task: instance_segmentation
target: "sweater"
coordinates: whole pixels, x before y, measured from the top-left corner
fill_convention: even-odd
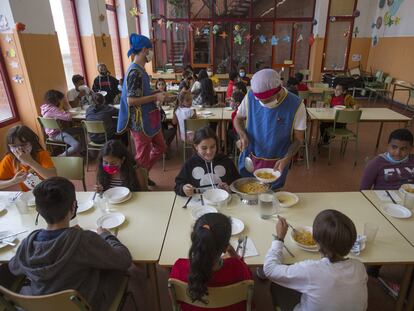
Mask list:
[[[65,228],[55,239],[44,239],[46,230],[36,230],[23,240],[16,253],[9,263],[9,269],[15,275],[24,275],[31,281],[30,287],[22,289],[26,294],[39,295],[48,294],[68,289],[75,289],[85,298],[92,307],[92,310],[104,310],[111,302],[116,294],[116,291],[132,261],[128,249],[113,235],[105,232],[99,235],[91,231],[83,230],[77,227]]]
[[[100,106],[92,106],[88,107],[86,111],[86,121],[103,121],[106,130],[107,136],[108,141],[113,138],[116,132],[116,128],[117,120],[112,117],[117,116],[118,110],[111,106],[105,104]],[[104,143],[105,139],[104,134],[90,134],[91,140],[95,143]]]
[[[211,180],[216,184],[223,182],[229,185],[234,181],[240,177],[240,175],[232,160],[223,154],[216,154],[212,162],[207,162],[197,154],[196,154],[187,160],[179,173],[175,179],[175,192],[181,196],[185,196],[183,189],[184,184],[190,184],[197,188],[211,185]],[[213,167],[213,173],[211,172]]]

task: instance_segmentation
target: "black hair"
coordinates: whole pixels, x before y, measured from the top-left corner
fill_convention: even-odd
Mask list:
[[[232,93],[232,97],[235,102],[240,104],[244,98],[245,96],[242,91],[236,91]]]
[[[75,187],[69,180],[63,177],[52,177],[43,181],[34,188],[33,192],[35,199],[36,209],[41,216],[45,219],[48,224],[53,224],[57,223],[65,218],[72,207],[75,200],[76,200]]]
[[[193,140],[193,144],[196,145],[200,144],[203,140],[209,139],[211,138],[215,140],[217,148],[218,148],[219,144],[218,143],[218,138],[215,132],[211,127],[207,126],[204,127],[199,129],[195,131]]]
[[[106,191],[109,187],[111,178],[110,175],[103,170],[103,157],[109,155],[120,159],[124,159],[120,169],[121,178],[123,181],[123,185],[131,191],[139,191],[139,184],[138,180],[136,176],[136,163],[132,156],[122,142],[118,140],[108,140],[105,144],[101,150],[98,161],[99,161],[97,174],[97,181]]]
[[[299,84],[300,83],[303,81],[304,77],[304,75],[302,73],[298,72],[296,74],[295,72],[295,77]]]
[[[163,82],[165,86],[166,84],[166,83],[165,79],[161,78],[158,78],[155,85],[157,87],[159,82]]]
[[[198,79],[199,81],[203,79],[208,78],[208,75],[206,70],[205,69],[201,69],[199,73],[198,74]]]
[[[238,77],[238,73],[235,71],[231,71],[229,74],[229,80],[234,81],[236,81],[234,80]]]
[[[242,66],[242,67],[239,68],[239,72],[241,70],[244,70],[246,73],[246,68]]]
[[[190,269],[188,280],[188,293],[193,301],[200,301],[206,304],[209,302],[202,298],[208,294],[207,283],[211,278],[213,271],[213,267],[222,254],[228,247],[231,235],[231,221],[229,217],[219,213],[209,213],[200,217],[195,224],[191,236],[192,245],[189,251]]]
[[[95,110],[101,110],[99,109],[105,105],[105,100],[104,96],[100,93],[93,93],[92,96],[92,104]]]
[[[32,147],[31,155],[33,159],[37,160],[38,153],[43,150],[44,150],[40,144],[39,138],[35,132],[34,132],[28,127],[24,125],[18,125],[9,129],[7,133],[7,148],[9,153],[14,157],[17,162],[18,160],[10,150],[9,145],[13,145],[16,139],[17,139],[24,143],[31,143]]]
[[[348,254],[356,241],[357,235],[355,226],[351,219],[339,211],[329,209],[321,212],[317,215],[313,223],[313,239],[319,244],[320,252],[332,262],[335,262]]]
[[[237,82],[233,85],[236,87],[240,90],[245,94],[247,94],[247,88],[245,83],[241,81]]]
[[[299,84],[299,82],[297,78],[293,77],[289,77],[288,81],[287,82],[287,87],[295,86]]]
[[[84,80],[84,77],[78,74],[76,74],[72,76],[72,81],[75,86],[79,81]]]
[[[187,78],[192,77],[192,72],[187,70],[185,70],[182,75],[182,78],[185,79]]]
[[[413,136],[411,132],[408,129],[404,128],[400,128],[402,129],[397,129],[392,132],[389,137],[388,142],[389,143],[394,139],[396,140],[409,142],[409,143],[412,147],[413,143]]]
[[[193,67],[191,65],[187,65],[184,69],[184,71],[190,70],[188,71],[194,72]]]
[[[60,91],[51,89],[52,90],[49,90],[45,93],[44,98],[45,102],[57,107],[59,106],[60,101],[64,98],[64,94],[61,92]]]

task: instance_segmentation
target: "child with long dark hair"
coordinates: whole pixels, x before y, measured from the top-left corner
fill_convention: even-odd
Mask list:
[[[56,176],[56,170],[50,156],[49,152],[43,149],[39,142],[39,138],[29,127],[22,125],[12,127],[8,130],[6,142],[7,142],[7,153],[0,162],[0,190],[14,185],[18,183],[23,191],[28,191],[29,189],[24,183],[30,171],[33,175],[37,175],[41,179],[46,179],[50,177]]]
[[[207,74],[207,71],[203,69],[200,72],[198,76],[198,80],[193,86],[191,90],[194,96],[193,101],[193,105],[213,106],[215,103],[215,94],[214,90],[213,83]]]
[[[141,170],[137,168],[136,163],[132,156],[128,151],[124,144],[117,140],[109,140],[102,149],[99,156],[99,161],[97,175],[97,180],[96,191],[104,191],[110,188],[121,186],[127,187],[131,191],[143,191],[147,190],[146,182]]]
[[[252,279],[250,271],[246,264],[240,259],[233,248],[229,245],[231,234],[231,221],[229,217],[219,213],[211,213],[201,216],[195,223],[191,236],[191,247],[189,251],[189,259],[178,259],[172,269],[170,277],[183,281],[188,283],[188,293],[192,300],[207,303],[205,297],[208,293],[208,287],[215,287],[229,285],[245,280]],[[231,306],[219,310],[246,310],[245,301]],[[204,310],[204,308],[192,307],[186,304],[182,303],[180,308],[184,311],[191,310]],[[227,252],[230,257],[222,258],[222,254]]]

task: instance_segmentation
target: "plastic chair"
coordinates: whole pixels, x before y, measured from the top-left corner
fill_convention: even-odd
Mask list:
[[[57,120],[52,118],[46,118],[38,116],[37,119],[40,125],[44,138],[44,142],[50,153],[53,153],[53,146],[57,146],[65,148],[65,152],[67,152],[68,146],[70,146],[63,141],[62,131],[60,126]],[[57,137],[61,139],[53,139],[49,138],[45,131],[45,129],[55,129],[60,131],[60,135]]]
[[[168,286],[173,309],[173,311],[177,311],[181,310],[179,302],[183,302],[190,305],[205,308],[222,308],[245,301],[246,301],[246,311],[251,311],[252,307],[254,284],[254,280],[246,280],[230,285],[219,287],[208,287],[208,296],[205,297],[208,302],[207,305],[199,301],[193,302],[187,293],[187,283],[179,280],[170,278],[168,281]]]
[[[380,87],[369,87],[369,86],[365,88],[368,92],[369,90],[369,96],[368,100],[370,103],[372,93],[375,93],[375,97],[374,104],[375,104],[379,95],[383,96],[388,102],[388,94],[391,94],[390,87],[393,81],[393,79],[391,76],[387,76],[384,81],[383,85]]]
[[[85,138],[87,150],[86,155],[86,164],[87,170],[88,172],[89,164],[89,150],[91,150],[100,151],[103,147],[107,141],[107,135],[105,126],[103,121],[87,121],[83,120],[82,123],[83,128],[85,133]],[[91,138],[90,134],[99,134],[104,135],[105,139],[105,143],[97,143],[93,142]]]
[[[51,294],[36,296],[31,296],[18,294],[0,286],[0,306],[4,306],[7,311],[17,311],[23,309],[26,311],[41,311],[48,310],[71,311],[88,311],[92,310],[88,303],[86,301],[76,290],[70,289]],[[128,277],[126,275],[117,290],[117,292],[112,302],[107,310],[110,311],[115,311],[120,309],[125,300],[128,281]]]
[[[383,78],[384,74],[383,71],[378,70],[375,74],[374,79],[373,81],[364,81],[365,87],[375,87],[379,88],[383,87]]]
[[[187,119],[185,120],[184,121],[184,128],[185,136],[184,134],[185,139],[183,143],[183,160],[185,163],[186,159],[186,149],[192,149],[192,141],[190,142],[187,141],[188,137],[187,136],[187,132],[190,131],[194,131],[194,132],[199,129],[209,125],[209,121],[205,119]]]
[[[64,177],[70,180],[81,180],[83,185],[84,191],[87,191],[86,186],[84,168],[84,162],[82,157],[51,157],[57,172],[57,176]]]
[[[361,110],[337,110],[335,114],[335,118],[333,127],[326,129],[326,133],[329,139],[328,164],[330,166],[331,156],[331,143],[338,138],[341,139],[341,143],[340,154],[342,157],[344,156],[348,141],[351,140],[355,141],[355,154],[354,167],[357,164],[358,152],[359,123],[361,118],[362,112]],[[337,128],[338,123],[352,124],[356,124],[356,131],[355,133],[350,130],[346,128]]]

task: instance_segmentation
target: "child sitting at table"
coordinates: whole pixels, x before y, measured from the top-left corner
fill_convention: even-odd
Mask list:
[[[308,91],[309,89],[307,85],[307,84],[302,82],[304,78],[304,75],[302,73],[298,72],[295,75],[296,81],[297,79],[298,84],[296,85],[297,91]]]
[[[218,146],[218,139],[214,130],[207,126],[197,130],[194,135],[193,146],[196,153],[189,159],[185,163],[180,172],[175,179],[175,192],[181,196],[191,196],[195,193],[195,188],[201,188],[218,187],[230,192],[229,186],[231,183],[241,177],[234,163],[228,156],[217,152]]]
[[[299,95],[298,90],[297,88],[299,84],[296,78],[292,77],[289,77],[286,87],[288,91],[298,96]]]
[[[218,86],[219,84],[219,78],[215,75],[212,67],[210,65],[208,68],[207,66],[206,72],[207,70],[207,74],[209,78],[212,82],[214,86]]]
[[[280,217],[276,227],[276,237],[267,253],[264,263],[264,272],[267,278],[272,282],[271,289],[273,304],[284,310],[337,310],[340,305],[340,310],[348,311],[366,310],[368,297],[367,288],[367,282],[368,278],[364,266],[359,260],[346,257],[355,243],[357,235],[355,226],[350,218],[336,210],[324,210],[317,215],[313,223],[313,238],[319,249],[322,259],[301,261],[291,265],[282,265],[284,240],[288,230],[288,225],[285,219]]]
[[[172,121],[173,125],[178,125],[181,141],[191,141],[194,133],[190,131],[185,132],[185,119],[194,119],[197,117],[196,110],[192,106],[192,94],[189,92],[184,92],[184,91],[178,94],[177,101],[177,106],[173,114],[173,119]]]
[[[194,302],[208,303],[208,296],[207,287],[216,287],[230,285],[245,280],[251,280],[252,278],[249,268],[237,254],[230,244],[231,230],[231,221],[229,217],[223,214],[217,213],[209,213],[200,217],[194,225],[191,235],[191,247],[189,251],[189,259],[182,258],[177,260],[172,268],[170,277],[188,283],[188,294]],[[241,302],[219,310],[246,310],[246,302]],[[184,303],[180,303],[181,310],[185,311],[190,310],[207,310],[202,307],[195,307]],[[222,257],[222,253],[228,253],[227,257]]]
[[[182,80],[180,81],[179,88],[179,92],[184,91],[190,91],[194,81],[193,78],[192,72],[188,71],[184,71],[182,75]]]
[[[198,77],[198,81],[195,82],[192,87],[191,92],[194,95],[193,100],[193,105],[197,106],[200,105],[210,107],[214,106],[216,102],[215,93],[212,80],[208,76],[206,70],[200,70]]]
[[[98,160],[97,180],[96,191],[99,192],[105,191],[111,188],[121,186],[126,187],[131,191],[148,191],[147,184],[143,169],[137,168],[136,163],[132,156],[128,151],[124,144],[117,140],[109,140],[104,146],[101,151]]]
[[[402,184],[410,183],[414,183],[414,156],[410,153],[413,146],[413,134],[407,129],[406,128],[394,130],[390,135],[388,141],[388,146],[386,152],[375,157],[368,162],[364,170],[360,186],[360,190],[396,190],[400,188]]]
[[[64,95],[62,92],[55,90],[48,90],[44,96],[45,103],[40,107],[42,116],[46,118],[50,118],[55,119],[61,121],[72,121],[72,116],[68,110],[67,112],[64,108],[65,104],[64,99]],[[45,129],[46,134],[48,135],[50,139],[65,142],[68,146],[67,150],[58,156],[71,156],[80,152],[82,148],[81,143],[76,139],[72,136],[77,135],[83,138],[83,132],[82,128],[71,127],[67,127],[62,131],[55,129]]]
[[[6,142],[7,142],[7,153],[0,162],[0,189],[7,188],[16,184],[19,184],[22,191],[27,191],[30,189],[24,183],[30,172],[35,176],[41,179],[31,178],[33,180],[46,179],[50,177],[56,176],[56,170],[50,156],[49,152],[43,149],[39,142],[39,138],[29,127],[22,125],[12,127],[8,130]],[[29,187],[33,188],[30,182]]]
[[[104,310],[111,304],[126,273],[132,262],[130,253],[126,247],[109,231],[100,227],[95,232],[83,229],[78,226],[70,227],[70,220],[76,217],[77,204],[74,184],[62,177],[52,177],[39,184],[33,191],[37,211],[46,222],[46,229],[39,229],[32,232],[21,242],[14,256],[9,263],[9,269],[15,275],[25,275],[30,281],[30,285],[23,287],[21,293],[34,296],[50,294],[69,289],[77,290],[86,300],[94,310]],[[58,310],[58,306],[53,306]]]
[[[229,82],[227,88],[226,94],[226,98],[231,98],[233,93],[234,84],[236,83],[236,78],[237,80],[238,75],[236,71],[231,71],[229,74]]]
[[[347,87],[345,84],[339,83],[335,86],[334,91],[334,96],[329,96],[326,101],[331,107],[334,107],[339,105],[344,106],[348,108],[352,108],[356,109],[357,108],[357,104],[354,98],[349,94],[347,94]]]

